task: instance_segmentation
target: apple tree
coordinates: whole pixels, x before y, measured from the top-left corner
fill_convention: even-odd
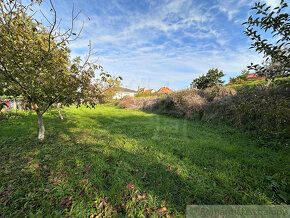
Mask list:
[[[74,104],[78,105],[85,104],[94,106],[101,89],[97,84],[95,80],[96,73],[100,72],[100,78],[104,83],[114,77],[104,72],[102,67],[89,62],[89,56],[84,62],[79,58],[72,59],[70,55],[69,42],[78,38],[79,34],[74,33],[74,21],[77,17],[72,10],[72,27],[62,33],[59,31],[56,11],[51,0],[51,13],[53,13],[53,18],[51,22],[48,18],[49,27],[44,27],[34,16],[35,4],[40,4],[41,0],[32,0],[27,6],[18,0],[0,0],[0,76],[9,86],[5,88],[21,95],[24,100],[30,104],[37,114],[39,129],[38,139],[44,140],[45,129],[43,119],[43,114],[54,104],[59,104],[67,105]],[[120,78],[114,78],[116,82]]]

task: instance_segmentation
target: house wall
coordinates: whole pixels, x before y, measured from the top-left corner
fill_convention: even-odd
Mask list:
[[[120,99],[126,96],[134,96],[137,94],[133,92],[117,92],[113,98],[114,99]]]

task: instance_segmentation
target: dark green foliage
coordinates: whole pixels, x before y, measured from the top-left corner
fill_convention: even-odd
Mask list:
[[[275,148],[278,148],[282,146],[289,146],[288,142],[289,138],[288,132],[290,131],[289,126],[290,121],[289,112],[290,104],[289,85],[286,84],[278,86],[274,84],[271,86],[259,85],[252,87],[247,86],[243,88],[239,89],[238,93],[225,101],[220,100],[211,102],[204,107],[204,119],[219,119],[228,124],[250,132],[256,137],[260,137],[260,143],[266,146],[271,146]]]
[[[249,17],[247,22],[243,23],[248,25],[246,29],[245,34],[250,37],[253,42],[250,48],[254,48],[258,52],[263,54],[265,59],[264,64],[260,65],[254,65],[253,62],[249,68],[254,70],[261,75],[263,75],[272,80],[275,78],[283,76],[289,76],[290,68],[290,50],[289,46],[290,36],[290,17],[286,10],[288,7],[287,3],[283,0],[281,0],[280,5],[272,10],[270,6],[267,7],[266,3],[257,2],[252,9],[256,12],[256,15]],[[271,37],[268,39],[264,37],[263,32],[270,33]],[[270,42],[274,40],[274,43]]]
[[[219,85],[221,85],[225,82],[221,80],[221,79],[224,75],[222,71],[220,71],[217,69],[211,68],[206,75],[202,75],[202,76],[194,80],[193,81],[197,88],[199,89],[203,89],[216,86]]]

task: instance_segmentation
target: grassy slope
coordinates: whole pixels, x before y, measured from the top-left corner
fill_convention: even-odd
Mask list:
[[[226,85],[227,87],[236,88],[252,87],[256,85],[268,84],[266,83],[268,82],[264,80],[260,80],[258,81],[248,81],[242,84],[236,84]],[[286,83],[288,81],[289,83],[290,77],[284,77],[282,78],[276,78],[274,82],[277,83]]]
[[[184,216],[186,204],[278,204],[282,201],[269,185],[277,183],[278,191],[285,189],[289,159],[287,151],[275,151],[265,148],[259,148],[244,135],[227,128],[205,126],[195,122],[136,111],[119,109],[107,106],[98,106],[97,109],[75,108],[65,108],[65,120],[60,122],[54,110],[45,116],[47,139],[42,143],[37,142],[37,121],[35,115],[23,114],[13,119],[0,121],[0,215],[7,217],[14,215],[20,216],[36,214],[40,216],[49,215],[53,217],[68,215],[83,217],[93,214],[127,215],[156,214],[158,208],[167,207],[167,214]]]

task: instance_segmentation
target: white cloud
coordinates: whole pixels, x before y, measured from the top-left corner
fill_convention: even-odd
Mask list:
[[[280,5],[281,0],[263,0],[269,7],[270,5],[272,10],[273,9],[278,6]]]
[[[99,12],[93,13],[98,5],[93,4],[83,12],[76,24],[76,29],[80,29],[82,21],[85,20],[85,27],[81,39],[71,42],[72,56],[81,55],[87,52],[88,44],[90,40],[97,54],[93,58],[103,65],[105,69],[116,76],[120,75],[124,78],[123,82],[125,86],[136,89],[138,85],[157,89],[161,86],[167,85],[174,89],[184,88],[197,76],[206,73],[209,68],[216,67],[223,70],[229,76],[235,76],[250,63],[259,61],[260,56],[248,50],[249,45],[242,47],[235,45],[231,42],[233,33],[227,32],[226,27],[217,28],[217,14],[212,12],[217,9],[220,14],[225,14],[229,20],[237,20],[236,16],[244,5],[248,5],[250,0],[242,0],[238,1],[230,0],[225,1],[219,0],[217,5],[209,6],[194,0],[163,0],[164,4],[157,4],[156,1],[146,0],[149,4],[149,10],[129,10],[117,0],[113,0],[112,4],[106,4],[106,8],[98,8]],[[70,24],[70,8],[67,4],[60,4],[61,12],[65,15],[63,21],[66,26]],[[120,11],[114,14],[114,10]]]
[[[138,85],[158,89],[160,86],[167,85],[176,90],[184,88],[195,78],[200,75],[204,74],[211,68],[217,68],[223,70],[227,77],[228,78],[237,75],[252,62],[260,62],[261,57],[255,53],[249,52],[247,48],[238,48],[235,52],[228,49],[223,51],[217,50],[212,50],[193,53],[195,52],[189,47],[185,49],[183,48],[174,51],[175,56],[171,57],[166,55],[167,52],[163,52],[154,54],[151,53],[145,54],[141,51],[136,51],[135,56],[130,56],[118,58],[114,55],[104,56],[100,57],[99,62],[105,66],[107,70],[119,76],[119,74],[125,78],[124,85],[130,88],[136,89]]]
[[[242,7],[246,6],[250,6],[255,3],[254,2],[250,0],[218,0],[218,4],[212,7],[214,8],[218,8],[222,13],[226,14],[229,20],[232,20],[240,11]]]

